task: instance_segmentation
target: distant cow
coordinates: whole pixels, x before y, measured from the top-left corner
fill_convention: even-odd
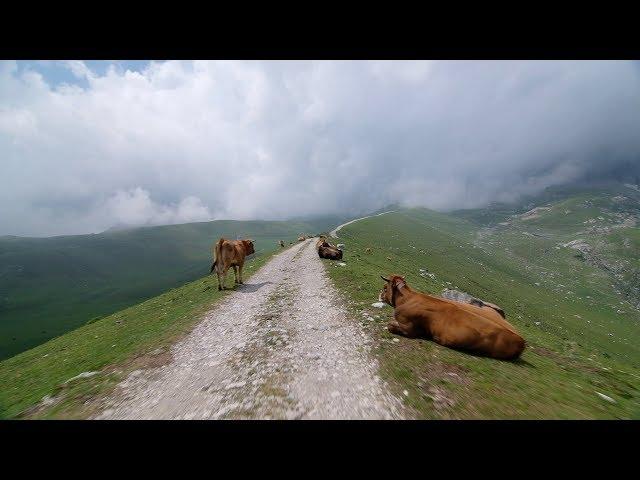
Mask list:
[[[330,245],[325,241],[318,249],[318,253],[320,258],[336,260],[341,260],[343,255],[342,251]]]
[[[232,266],[234,270],[235,280],[235,284],[242,284],[242,271],[246,256],[255,253],[253,241],[248,239],[232,241],[220,238],[213,248],[214,261],[211,267],[211,273],[215,268],[218,279],[218,289],[223,290],[225,283],[227,271]]]
[[[372,253],[372,249],[369,247],[368,246],[365,250],[365,253],[369,253],[368,254]]]
[[[520,356],[525,347],[525,342],[512,325],[504,319],[498,311],[491,307],[459,302],[426,294],[412,290],[401,276],[394,275],[389,278],[381,277],[386,281],[378,299],[394,307],[394,320],[388,324],[389,332],[411,338],[425,336],[446,347],[471,351],[478,354],[500,359],[514,359]]]
[[[300,242],[306,240],[306,237],[303,235],[302,235],[298,237],[298,241]]]
[[[285,246],[285,244],[281,239],[279,243],[280,247],[284,248]]]

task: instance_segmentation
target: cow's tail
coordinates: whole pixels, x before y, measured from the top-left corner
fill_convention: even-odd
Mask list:
[[[213,248],[214,261],[211,267],[210,273],[212,273],[216,267],[221,257],[221,248],[224,241],[224,239],[220,238],[216,243]]]

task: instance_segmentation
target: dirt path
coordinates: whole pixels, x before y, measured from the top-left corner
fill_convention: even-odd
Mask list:
[[[370,218],[374,216],[380,216],[388,213],[392,213],[394,211],[386,211],[388,212],[383,212],[375,215],[371,215],[355,219],[340,225],[330,232],[330,235],[335,238],[338,238],[337,232],[343,228],[344,227],[355,222],[368,218]]]
[[[314,248],[315,239],[309,239],[279,254],[252,276],[248,283],[224,298],[186,338],[172,348],[172,363],[159,368],[134,372],[118,386],[98,418],[179,419],[261,418],[272,419],[371,419],[400,418],[402,410],[401,402],[390,394],[377,373],[377,364],[369,353],[369,339],[358,323],[348,316],[327,276]]]

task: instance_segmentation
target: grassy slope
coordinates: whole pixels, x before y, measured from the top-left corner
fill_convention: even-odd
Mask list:
[[[159,365],[169,360],[169,346],[190,331],[217,300],[227,293],[217,291],[217,280],[213,275],[198,279],[134,306],[105,317],[15,356],[0,363],[0,418],[12,418],[19,416],[42,418],[83,418],[91,414],[96,405],[95,400],[108,392],[130,372],[136,369]],[[264,253],[251,259],[246,267],[246,279],[272,256]],[[46,408],[36,410],[30,409],[46,395],[58,397],[60,401]],[[80,373],[99,371],[97,375],[64,383]],[[233,274],[227,278],[227,286],[233,286]]]
[[[639,394],[640,382],[638,336],[639,312],[624,306],[624,315],[616,312],[622,306],[605,273],[575,257],[575,250],[556,249],[558,239],[572,239],[576,229],[564,231],[557,225],[513,221],[510,225],[495,227],[513,213],[521,213],[528,208],[506,214],[491,211],[483,221],[476,210],[453,216],[417,209],[362,220],[341,230],[339,242],[346,244],[344,267],[327,261],[328,270],[337,285],[349,295],[354,313],[368,312],[380,318],[363,321],[378,341],[377,353],[383,375],[421,418],[640,418]],[[0,363],[0,417],[15,417],[46,395],[60,396],[62,401],[28,416],[49,417],[84,417],[91,412],[94,399],[110,389],[131,370],[167,361],[167,347],[191,328],[219,296],[212,278],[202,278],[155,298],[99,320]],[[405,273],[410,284],[419,290],[438,293],[446,286],[458,288],[504,306],[509,319],[527,339],[529,347],[520,362],[500,362],[445,349],[429,341],[394,338],[384,328],[392,310],[386,306],[382,311],[369,306],[376,300],[381,283],[379,273]],[[622,229],[608,235],[610,253],[637,261],[638,229]],[[99,370],[101,374],[64,383],[79,373]],[[436,275],[435,280],[418,274],[421,267]],[[522,230],[548,235],[554,238],[525,236]],[[616,404],[597,397],[596,390],[613,398]],[[266,260],[266,254],[255,259],[251,271]],[[364,254],[365,247],[372,247],[373,254]]]
[[[521,235],[516,226],[500,233],[487,233],[478,241],[478,226],[466,218],[439,214],[423,209],[412,209],[360,221],[341,230],[339,242],[346,244],[344,267],[328,263],[328,270],[335,282],[352,300],[353,312],[360,316],[364,310],[374,316],[374,321],[362,320],[379,341],[377,352],[383,375],[421,418],[640,418],[640,347],[637,343],[640,325],[639,311],[627,308],[622,316],[613,307],[621,302],[600,271],[575,258],[573,249],[555,249],[555,240]],[[508,318],[527,340],[529,347],[519,362],[504,362],[473,356],[441,347],[427,340],[393,339],[384,326],[393,313],[389,307],[379,310],[370,306],[376,299],[382,284],[379,274],[403,273],[411,286],[419,290],[438,294],[446,287],[457,288],[500,305],[506,310]],[[435,280],[419,275],[421,267],[435,274]],[[596,391],[612,397],[616,403],[611,403],[596,395]],[[506,215],[489,215],[493,221],[502,221]],[[364,253],[367,247],[374,249],[371,254]]]
[[[0,359],[9,357],[80,326],[93,318],[110,314],[200,277],[209,272],[212,242],[221,236],[234,239],[238,235],[255,239],[258,253],[267,253],[275,249],[277,240],[294,241],[301,232],[314,233],[335,224],[339,219],[322,218],[307,222],[235,221],[220,221],[135,229],[127,231],[106,232],[102,234],[39,238],[0,237]]]

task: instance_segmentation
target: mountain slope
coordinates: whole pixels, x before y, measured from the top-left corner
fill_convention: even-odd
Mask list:
[[[640,418],[640,316],[637,293],[627,278],[636,279],[640,246],[637,223],[639,199],[632,187],[621,186],[610,189],[557,189],[517,205],[495,205],[488,208],[443,214],[423,209],[403,209],[343,226],[336,241],[345,244],[344,262],[324,262],[324,266],[373,343],[381,376],[417,418]],[[167,347],[189,330],[221,295],[214,289],[215,281],[210,275],[98,320],[0,363],[0,417],[14,417],[26,412],[26,416],[83,417],[82,409],[136,369],[161,365],[167,358]],[[447,349],[427,340],[398,338],[385,331],[392,309],[374,307],[382,282],[378,275],[392,273],[404,274],[412,288],[438,294],[445,288],[456,288],[504,307],[508,318],[527,340],[527,348],[520,361],[502,362]],[[27,410],[47,395],[59,400],[42,410]],[[267,260],[267,253],[254,259],[252,268]]]
[[[620,191],[568,191],[532,205],[500,206],[481,210],[442,214],[423,209],[407,209],[353,223],[341,229],[339,242],[345,243],[345,266],[328,267],[333,280],[351,300],[354,313],[360,316],[379,342],[378,357],[384,374],[421,418],[640,418],[640,316],[637,294],[622,290],[638,259],[638,229],[632,225],[639,204],[631,188],[627,203],[620,209]],[[372,308],[382,284],[379,275],[392,273],[405,275],[409,284],[418,290],[438,294],[445,288],[455,288],[504,307],[507,317],[528,341],[528,348],[519,362],[500,362],[446,349],[428,341],[392,337],[385,329],[392,310]],[[578,249],[562,246],[578,238],[590,245],[600,260],[580,257]],[[620,265],[619,273],[610,265]]]
[[[214,304],[229,294],[230,290],[218,291],[216,277],[208,275],[130,307],[89,323],[0,362],[0,418],[55,416],[59,418],[81,418],[86,416],[86,401],[109,391],[130,372],[140,369],[160,366],[170,360],[170,346],[187,334]],[[246,265],[245,279],[249,280],[254,272],[271,258],[270,253],[252,257]],[[228,279],[227,286],[231,286],[233,280]],[[93,375],[100,370],[101,375]],[[56,397],[59,401],[51,402]]]
[[[278,240],[293,241],[302,233],[314,234],[336,224],[340,218],[327,217],[301,222],[249,221],[222,221],[108,231],[100,234],[38,238],[0,237],[0,359],[9,357],[95,319],[132,305],[207,274],[211,263],[211,245],[219,236],[255,238],[257,255],[268,253],[276,249]]]

